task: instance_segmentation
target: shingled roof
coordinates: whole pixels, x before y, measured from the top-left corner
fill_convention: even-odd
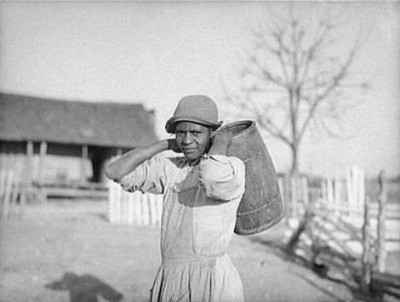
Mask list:
[[[129,148],[141,146],[157,140],[155,132],[152,112],[144,109],[143,104],[108,103],[73,101],[55,100],[26,96],[0,93],[0,140],[9,141],[42,141],[71,144],[82,144],[99,146]]]

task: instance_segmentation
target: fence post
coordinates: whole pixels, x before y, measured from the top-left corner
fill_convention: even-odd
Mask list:
[[[327,199],[329,206],[330,209],[332,209],[334,201],[334,199],[333,180],[328,178],[327,181]]]
[[[386,266],[386,261],[387,255],[385,247],[386,231],[385,221],[386,219],[386,210],[385,206],[387,197],[385,182],[385,172],[381,171],[378,177],[379,190],[378,195],[378,221],[377,226],[378,248],[378,272],[385,272]]]
[[[136,194],[128,194],[127,199],[127,214],[126,212],[127,218],[127,224],[129,225],[133,225],[134,223],[135,218],[134,215],[134,206],[135,200],[134,195]]]
[[[119,223],[120,221],[120,204],[121,194],[122,192],[117,184],[114,183],[110,183],[109,188],[109,219],[111,223]]]
[[[336,175],[335,178],[332,180],[333,184],[333,197],[334,209],[334,213],[340,213],[341,207],[340,202],[341,204],[341,192],[340,187],[341,189],[340,182],[340,181]]]
[[[327,180],[322,178],[321,181],[321,192],[320,203],[324,205],[324,206],[328,206],[327,199],[328,201],[327,186]]]
[[[0,202],[1,210],[3,213],[5,198],[5,194],[7,179],[7,175],[6,171],[0,171]]]
[[[120,223],[123,224],[127,224],[128,222],[128,211],[129,197],[130,197],[128,192],[122,191],[121,201],[120,212]],[[121,188],[120,189],[121,191]]]
[[[157,195],[156,202],[157,202],[156,207],[157,211],[158,225],[161,226],[162,222],[163,203],[164,200],[162,195]]]
[[[13,203],[13,190],[15,190],[15,172],[12,170],[7,171],[9,172],[5,172],[4,191],[3,201],[2,210],[2,218],[6,219],[7,218],[9,217],[11,208],[13,206],[12,201]]]
[[[362,216],[363,218],[362,212],[364,208],[363,206],[365,201],[365,178],[364,171],[357,167],[358,166],[354,166],[347,170],[346,180],[348,195],[348,201],[349,209],[350,213],[349,218],[358,223],[362,220]]]
[[[358,204],[357,208],[360,209],[362,209],[362,205],[366,202],[365,195],[365,174],[363,170],[357,167],[357,180],[358,188],[357,193],[358,191],[357,200]],[[360,212],[359,217],[362,217],[362,213],[361,214]]]
[[[347,197],[348,203],[347,205],[349,213],[350,218],[353,219],[354,217],[354,210],[356,201],[355,200],[355,188],[353,179],[354,179],[353,169],[352,168],[348,168],[346,172],[346,177]]]
[[[142,220],[145,226],[150,224],[149,202],[147,194],[145,195],[143,195],[142,202]]]
[[[136,220],[135,218],[136,224],[137,225],[143,225],[143,218],[141,212],[142,214],[142,203],[144,198],[144,194],[143,194],[139,192],[135,192],[134,194],[138,194],[137,197],[138,197],[134,204],[135,205],[134,209],[135,213]]]
[[[160,225],[159,213],[158,209],[159,195],[153,194],[148,194],[148,198],[150,209],[150,224],[153,225]]]
[[[370,233],[370,218],[369,220],[370,204],[368,197],[364,199],[364,221],[362,229],[362,240],[363,240],[362,244],[363,248],[361,262],[362,268],[360,284],[361,286],[361,290],[365,293],[369,293],[371,284],[372,265],[370,261],[371,259]]]

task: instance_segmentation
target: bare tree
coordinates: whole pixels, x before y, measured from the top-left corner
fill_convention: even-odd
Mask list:
[[[366,88],[367,84],[354,84],[348,82],[349,72],[359,47],[359,42],[356,38],[348,48],[343,50],[343,43],[337,44],[340,40],[339,31],[340,26],[334,22],[331,16],[325,15],[316,22],[310,22],[304,15],[300,18],[295,16],[292,9],[289,18],[283,18],[277,22],[253,29],[251,37],[254,42],[254,47],[246,58],[244,66],[240,71],[241,86],[238,92],[226,93],[228,102],[237,106],[243,111],[250,112],[261,129],[284,143],[290,148],[292,156],[291,175],[298,172],[299,149],[306,132],[314,125],[332,135],[337,134],[340,130],[340,121],[343,115],[343,110],[353,105],[352,100],[346,99],[345,90],[349,88]]]

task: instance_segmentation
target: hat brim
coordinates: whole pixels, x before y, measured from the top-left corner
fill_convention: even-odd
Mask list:
[[[190,116],[186,117],[173,117],[168,120],[165,126],[166,132],[169,133],[175,133],[176,123],[185,121],[187,122],[191,122],[202,125],[208,127],[209,127],[214,131],[218,129],[221,126],[223,122],[221,121],[217,123],[211,123],[207,121],[195,117],[191,117]]]

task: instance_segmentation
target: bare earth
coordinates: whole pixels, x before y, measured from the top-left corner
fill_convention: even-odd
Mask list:
[[[159,228],[155,226],[142,226],[112,225],[107,220],[107,203],[103,201],[54,201],[42,206],[38,205],[30,205],[26,210],[22,219],[14,215],[7,220],[1,222],[0,275],[0,301],[5,302],[55,302],[59,301],[84,302],[83,298],[75,301],[69,297],[69,290],[55,290],[44,286],[49,283],[60,280],[66,272],[80,276],[84,275],[96,278],[124,296],[124,301],[147,301],[149,290],[160,262],[159,241]],[[282,240],[284,227],[278,226],[271,230],[252,236],[234,236],[229,252],[242,278],[247,302],[267,301],[277,302],[282,301],[361,301],[350,287],[321,278],[302,266],[286,260],[274,248],[262,242],[268,241],[272,242]],[[100,296],[97,301],[113,301],[110,297]],[[86,291],[95,290],[87,286]]]

